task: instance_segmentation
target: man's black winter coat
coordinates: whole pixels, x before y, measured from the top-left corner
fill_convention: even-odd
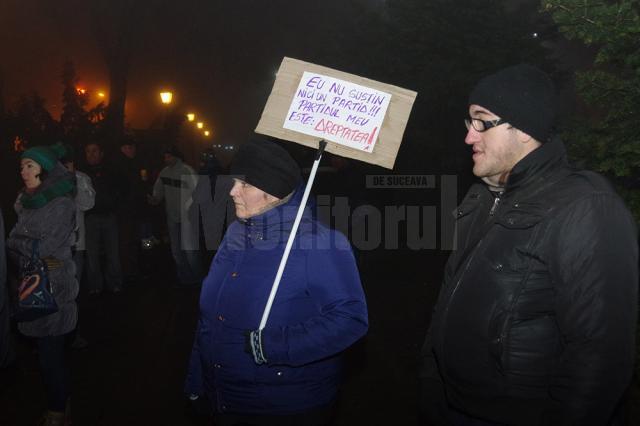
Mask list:
[[[486,185],[473,185],[457,210],[457,247],[448,261],[443,284],[423,351],[422,379],[432,419],[437,417],[438,404],[442,416],[446,417],[447,405],[472,416],[498,423],[517,425],[606,425],[632,377],[635,349],[638,276],[638,246],[634,220],[620,199],[603,178],[594,173],[574,170],[568,167],[562,144],[555,140],[536,149],[515,166],[502,193],[492,193]]]

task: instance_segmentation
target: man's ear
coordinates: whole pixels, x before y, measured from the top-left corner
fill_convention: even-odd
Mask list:
[[[519,142],[526,145],[532,144],[536,147],[540,145],[541,145],[541,143],[527,133],[524,132],[519,129],[516,129],[517,133],[517,138],[518,142]]]

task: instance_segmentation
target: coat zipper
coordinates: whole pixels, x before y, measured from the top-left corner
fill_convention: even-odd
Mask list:
[[[494,202],[490,210],[489,215],[493,217],[498,208],[501,200],[501,196],[503,195],[503,191],[497,194],[494,200]]]
[[[442,326],[443,334],[446,327],[446,321],[451,303],[461,283],[462,279],[466,274],[476,254],[486,238],[486,233],[485,236],[480,239],[473,250],[469,255],[469,258],[464,267],[461,274],[455,284],[443,313]],[[490,218],[494,216],[499,206],[504,191],[500,191],[497,195],[489,212],[489,216]],[[442,353],[444,356],[444,333],[440,342],[441,355]],[[445,363],[443,359],[443,368]]]

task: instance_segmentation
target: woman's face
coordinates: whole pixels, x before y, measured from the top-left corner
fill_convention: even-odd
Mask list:
[[[234,184],[230,192],[230,195],[235,205],[236,215],[239,219],[247,219],[269,210],[279,199],[239,179],[234,179]]]
[[[20,171],[21,177],[27,189],[35,189],[42,183],[39,176],[42,171],[42,167],[37,163],[29,158],[21,159],[20,166]]]

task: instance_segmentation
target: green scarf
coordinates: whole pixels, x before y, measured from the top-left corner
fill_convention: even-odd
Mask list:
[[[73,180],[68,178],[61,179],[44,188],[37,190],[33,194],[29,194],[24,191],[20,197],[20,204],[27,209],[37,209],[42,207],[52,200],[58,197],[73,193],[75,189],[75,185]]]

